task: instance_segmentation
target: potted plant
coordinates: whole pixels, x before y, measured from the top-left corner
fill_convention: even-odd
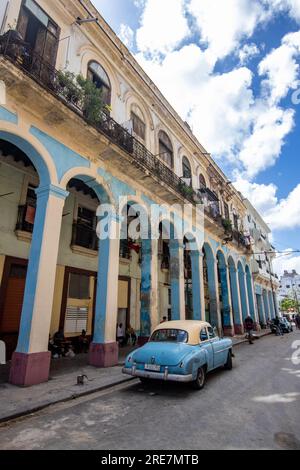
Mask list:
[[[75,105],[78,105],[82,99],[83,95],[83,90],[77,82],[77,78],[75,74],[69,71],[58,71],[57,77],[58,81],[58,85],[60,89],[60,94],[69,102]]]
[[[222,219],[222,224],[224,228],[225,232],[226,233],[230,233],[232,230],[232,224],[231,220],[227,219]]]

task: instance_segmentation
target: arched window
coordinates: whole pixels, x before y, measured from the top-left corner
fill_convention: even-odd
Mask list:
[[[165,162],[165,164],[171,168],[173,168],[173,163],[174,157],[172,144],[169,137],[168,136],[164,131],[160,131],[159,134],[159,155],[161,159]]]
[[[189,160],[184,156],[182,160],[182,169],[183,177],[186,181],[186,184],[192,186],[192,175],[191,166]]]
[[[102,90],[102,95],[104,104],[110,106],[111,102],[111,84],[108,76],[106,72],[101,65],[94,61],[91,61],[88,66],[88,77],[98,88]]]
[[[202,174],[200,174],[199,179],[200,190],[203,189],[205,189],[207,187],[205,178],[204,177]]]
[[[144,117],[142,112],[138,106],[134,104],[131,108],[131,114],[132,128],[135,135],[143,141],[145,142],[146,136],[146,126]]]

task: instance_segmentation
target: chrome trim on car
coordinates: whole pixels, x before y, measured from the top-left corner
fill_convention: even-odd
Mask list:
[[[227,348],[217,351],[215,351],[215,354],[223,353],[223,352],[231,350],[229,349],[231,348]]]
[[[133,367],[134,368],[128,368],[124,367],[122,370],[123,374],[130,375],[135,377],[139,377],[159,380],[168,381],[185,382],[189,382],[193,381],[193,378],[192,374],[187,375],[169,374],[169,370],[166,366],[164,373],[159,373],[142,370],[137,369]]]

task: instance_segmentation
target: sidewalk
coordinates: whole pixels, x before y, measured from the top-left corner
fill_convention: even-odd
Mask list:
[[[74,360],[65,357],[61,362],[53,361],[51,369],[49,382],[28,388],[22,388],[16,387],[7,383],[0,383],[0,423],[5,422],[26,415],[30,414],[57,403],[74,399],[124,383],[134,380],[133,378],[122,374],[122,362],[129,351],[127,348],[121,350],[120,361],[119,366],[105,369],[97,369],[86,364],[87,360],[86,355],[80,356]],[[76,385],[77,375],[86,375],[88,379],[83,386]],[[234,347],[246,342],[244,335],[233,338],[233,343]],[[0,375],[6,375],[8,368],[5,366],[0,366]],[[261,337],[271,334],[268,329],[256,334]]]

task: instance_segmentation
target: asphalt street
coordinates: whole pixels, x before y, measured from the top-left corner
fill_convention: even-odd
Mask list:
[[[195,391],[188,385],[167,383],[151,385],[145,388],[136,380],[127,384],[74,401],[53,406],[34,415],[0,426],[0,449],[63,449],[133,450],[137,449],[156,450],[229,449],[300,449],[300,365],[299,361],[292,361],[292,354],[297,359],[296,347],[300,350],[300,330],[283,337],[269,336],[259,340],[253,345],[244,344],[235,348],[234,370],[230,371],[219,370],[209,375],[204,391]]]

